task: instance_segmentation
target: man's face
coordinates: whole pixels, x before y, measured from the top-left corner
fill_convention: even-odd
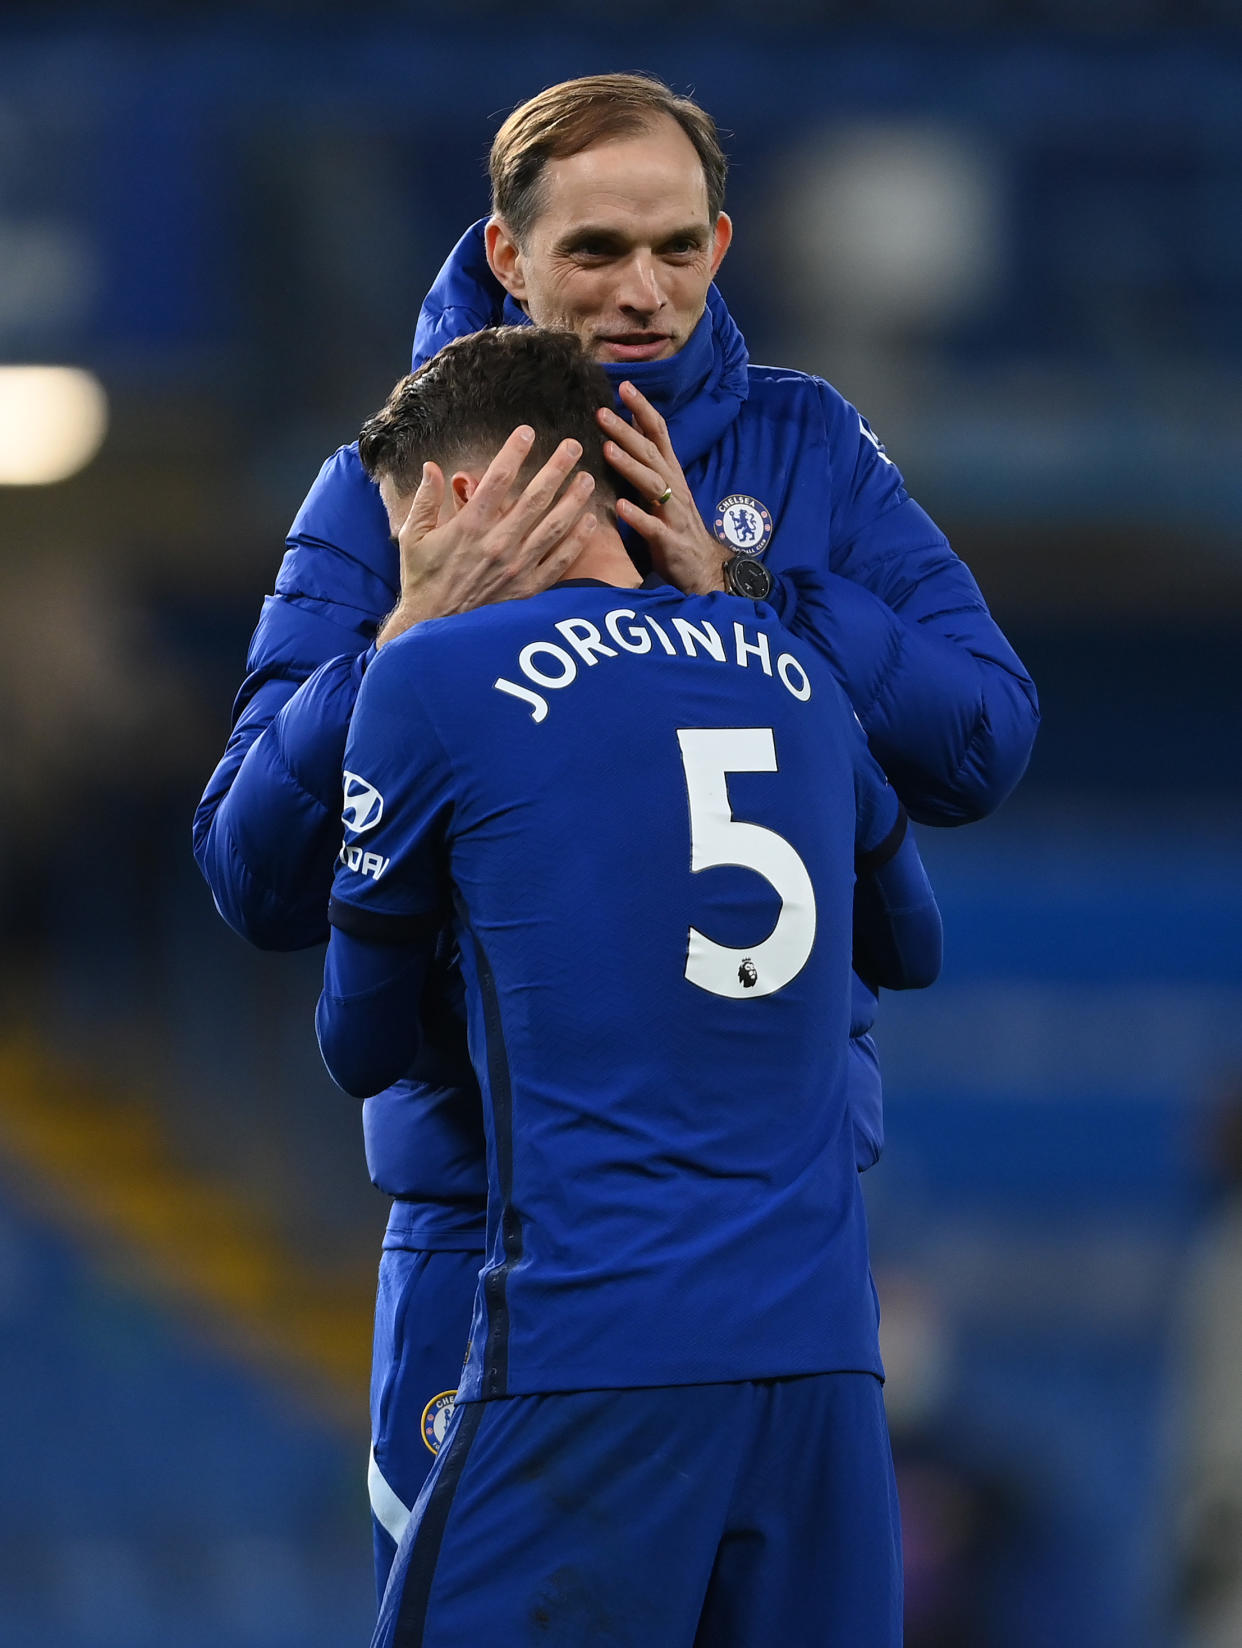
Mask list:
[[[661,117],[649,132],[604,142],[573,156],[548,162],[540,178],[541,206],[524,246],[518,248],[499,221],[488,224],[487,243],[492,269],[512,296],[522,303],[535,325],[576,333],[590,357],[602,363],[625,363],[667,358],[683,348],[704,312],[708,289],[731,240],[731,221],[722,212],[714,225],[709,221],[704,170],[691,141],[672,117]]]

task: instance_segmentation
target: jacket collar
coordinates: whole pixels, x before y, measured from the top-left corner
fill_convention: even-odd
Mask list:
[[[684,348],[667,360],[603,366],[615,386],[631,380],[667,420],[673,445],[683,468],[708,453],[735,419],[748,393],[746,344],[714,283],[709,290],[706,311]],[[422,306],[414,340],[411,369],[416,370],[455,337],[500,324],[529,324],[528,318],[497,282],[487,263],[483,233],[486,220],[480,220],[465,233],[443,265]]]

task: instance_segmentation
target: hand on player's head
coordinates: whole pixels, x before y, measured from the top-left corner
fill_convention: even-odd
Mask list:
[[[576,561],[616,497],[616,474],[605,458],[596,413],[612,403],[612,385],[573,335],[524,326],[479,332],[450,343],[420,371],[404,378],[359,435],[359,455],[368,473],[377,479],[400,554],[401,602],[379,632],[381,644],[423,617],[450,615],[494,601],[532,595],[558,581]],[[611,572],[625,583],[632,569],[617,539]]]
[[[595,479],[588,472],[573,473],[583,450],[577,440],[565,439],[523,487],[519,483],[533,443],[533,431],[523,426],[512,433],[477,479],[469,470],[457,470],[448,485],[439,464],[426,462],[419,486],[411,498],[396,492],[386,477],[380,489],[398,545],[402,598],[376,637],[381,646],[425,618],[451,615],[496,601],[523,598],[556,584],[585,551],[599,522],[592,507]]]

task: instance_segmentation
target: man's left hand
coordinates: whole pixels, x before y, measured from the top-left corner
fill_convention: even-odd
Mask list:
[[[666,421],[631,382],[621,383],[621,399],[633,418],[632,425],[610,410],[602,407],[596,416],[607,438],[603,453],[610,464],[649,504],[645,510],[623,499],[618,502],[618,516],[647,542],[655,569],[675,587],[690,595],[722,590],[725,548],[708,530],[700,516],[669,437]]]

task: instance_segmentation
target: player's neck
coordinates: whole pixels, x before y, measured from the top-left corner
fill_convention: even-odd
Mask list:
[[[626,551],[618,533],[610,521],[600,518],[590,545],[564,574],[565,579],[589,578],[622,588],[636,587],[643,581]]]

